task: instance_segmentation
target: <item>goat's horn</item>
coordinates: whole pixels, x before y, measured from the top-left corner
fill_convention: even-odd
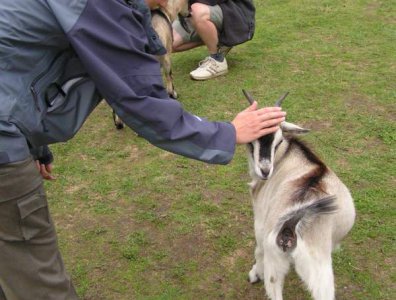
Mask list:
[[[250,94],[250,93],[243,89],[242,90],[242,91],[244,95],[251,105],[252,103],[253,105],[254,100],[255,101],[251,95]]]
[[[288,96],[289,92],[287,92],[279,98],[276,102],[274,106],[276,107],[280,107],[284,99]]]

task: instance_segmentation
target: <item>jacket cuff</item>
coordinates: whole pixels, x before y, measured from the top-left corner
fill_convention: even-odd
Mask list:
[[[38,160],[40,163],[41,164],[47,165],[53,162],[54,158],[52,153],[47,145],[43,146],[42,146],[30,149],[30,153],[32,154],[34,160]]]

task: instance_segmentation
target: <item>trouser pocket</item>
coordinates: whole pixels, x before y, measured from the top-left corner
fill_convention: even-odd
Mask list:
[[[33,160],[29,158],[24,161],[0,166],[0,240],[9,241],[23,241],[30,240],[43,234],[50,231],[51,225],[45,193],[41,176]]]
[[[20,198],[7,201],[0,203],[0,239],[7,241],[28,241],[46,234],[51,228],[51,223],[45,194],[42,187],[39,188]]]
[[[29,197],[17,201],[17,205],[19,209],[20,217],[20,222],[21,232],[24,240],[30,240],[36,237],[40,237],[42,235],[47,232],[50,226],[50,220],[47,202],[45,194],[41,192],[38,192]]]
[[[18,207],[15,200],[9,200],[4,202],[0,202],[0,240],[9,241],[19,241],[23,240],[23,237],[20,225],[20,216]]]

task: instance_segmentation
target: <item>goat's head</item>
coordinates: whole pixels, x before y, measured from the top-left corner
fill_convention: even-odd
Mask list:
[[[190,15],[189,9],[188,0],[161,0],[160,5],[161,9],[169,19],[171,23],[177,19],[177,18],[186,17]]]
[[[189,1],[187,0],[179,0],[178,5],[179,8],[178,9],[179,15],[186,17],[190,15],[189,6]]]
[[[284,140],[284,133],[295,135],[307,133],[309,130],[288,122],[282,122],[279,130],[274,133],[266,135],[252,142],[247,144],[249,165],[251,176],[262,180],[266,180],[273,174],[276,154]],[[289,93],[286,93],[276,101],[275,106],[280,107],[283,101]],[[247,92],[243,90],[244,95],[251,104],[254,102],[253,97]]]

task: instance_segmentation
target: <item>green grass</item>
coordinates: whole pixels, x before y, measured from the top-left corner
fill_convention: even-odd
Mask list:
[[[288,120],[312,129],[305,139],[349,187],[355,200],[357,218],[354,228],[334,256],[337,299],[396,299],[395,243],[396,127],[396,1],[350,1],[272,1],[256,0],[257,26],[254,40],[233,49],[228,56],[229,74],[206,82],[190,81],[188,74],[206,54],[205,48],[173,55],[175,85],[185,108],[195,114],[214,120],[231,120],[236,113],[247,106],[240,89],[248,89],[263,106],[271,104],[285,91],[291,91],[283,107],[288,111]],[[213,166],[190,160],[157,149],[128,129],[118,131],[113,127],[110,108],[102,103],[74,139],[65,144],[54,145],[56,181],[47,183],[50,206],[57,227],[61,249],[66,266],[82,299],[142,299],[146,300],[185,299],[265,299],[263,285],[248,285],[246,278],[253,262],[254,243],[253,216],[247,184],[249,180],[244,147],[238,147],[233,161],[228,166]],[[296,273],[290,272],[285,283],[285,299],[310,299]]]

